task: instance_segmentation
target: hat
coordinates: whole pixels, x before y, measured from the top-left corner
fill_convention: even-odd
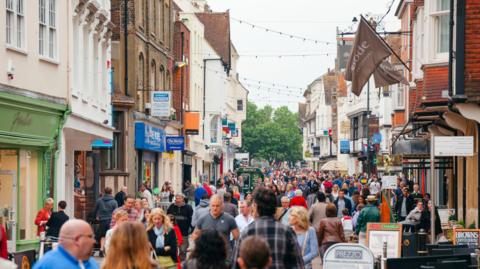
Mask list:
[[[367,197],[367,201],[368,201],[372,202],[377,200],[376,196],[374,195],[368,195]]]

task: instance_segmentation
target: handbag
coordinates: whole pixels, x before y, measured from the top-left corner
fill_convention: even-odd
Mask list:
[[[153,252],[153,256],[157,263],[159,267],[159,268],[163,269],[164,268],[168,268],[176,266],[176,265],[175,261],[170,257],[172,256],[157,256],[156,252],[153,249],[152,254]]]

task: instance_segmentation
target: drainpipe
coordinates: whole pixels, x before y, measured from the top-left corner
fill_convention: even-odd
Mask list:
[[[466,182],[467,182],[466,178],[467,168],[466,161],[466,157],[463,157],[463,182],[462,195],[463,219],[465,226],[466,229],[468,227],[466,221]]]
[[[124,33],[124,64],[125,62],[124,71],[124,78],[125,96],[129,96],[128,89],[128,0],[124,0],[124,23],[123,27]]]
[[[464,88],[465,86],[464,80],[465,58],[465,15],[466,7],[465,0],[457,0],[456,13],[456,46],[455,57],[456,61],[455,68],[455,93],[452,99],[460,101],[465,101],[466,99]]]
[[[477,123],[477,179],[478,183],[477,190],[477,227],[480,227],[480,209],[479,211],[480,203],[480,159],[480,123]]]
[[[450,97],[454,96],[453,89],[453,57],[454,53],[453,48],[453,44],[454,40],[453,36],[454,34],[454,30],[453,32],[455,22],[454,19],[454,4],[455,0],[450,0],[450,4],[449,25],[449,69],[448,76],[448,92]]]

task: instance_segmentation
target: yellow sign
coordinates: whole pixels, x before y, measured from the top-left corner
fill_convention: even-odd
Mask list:
[[[165,159],[173,160],[175,157],[175,153],[172,151],[168,152],[163,152],[162,154],[162,158]]]

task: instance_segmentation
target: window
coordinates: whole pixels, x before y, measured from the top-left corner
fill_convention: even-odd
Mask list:
[[[433,18],[434,22],[435,32],[434,30],[435,36],[435,50],[437,54],[441,54],[448,53],[449,49],[449,20],[450,0],[436,0],[434,4],[433,10],[431,14]]]
[[[6,0],[6,43],[11,46],[22,49],[25,48],[25,23],[24,4],[24,0]]]
[[[210,124],[210,137],[211,143],[218,143],[218,117],[213,117]]]
[[[359,139],[359,132],[358,127],[359,129],[358,121],[358,117],[354,117],[353,119],[352,117],[352,127],[351,140],[355,140]]]
[[[102,162],[101,166],[103,170],[118,170],[122,169],[121,157],[123,153],[122,149],[123,141],[124,116],[123,111],[113,111],[112,116],[112,126],[114,129],[113,134],[112,147],[107,149],[101,149],[101,162]]]
[[[137,103],[136,101],[138,111],[143,111],[144,109],[144,94],[145,76],[144,59],[143,54],[140,54],[139,59],[138,65],[137,82],[137,99],[138,97]]]
[[[39,55],[53,59],[57,58],[56,57],[56,48],[57,50],[56,41],[56,0],[39,0]]]
[[[397,95],[396,96],[396,100],[397,108],[404,108],[405,104],[404,103],[404,89],[405,85],[401,84],[403,85],[396,85],[396,91]]]
[[[368,120],[366,112],[363,116],[362,114],[362,138],[366,138],[368,135],[367,130],[368,132]]]
[[[243,100],[237,100],[237,111],[243,111]]]

